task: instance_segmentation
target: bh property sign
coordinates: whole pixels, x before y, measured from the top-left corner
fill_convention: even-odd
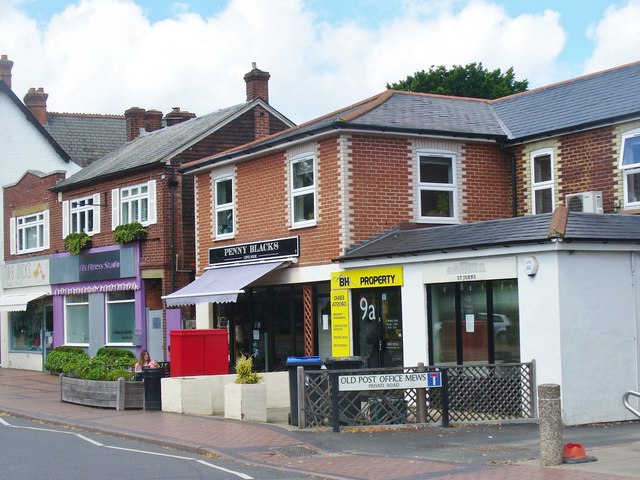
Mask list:
[[[402,373],[375,374],[365,375],[339,375],[338,380],[339,391],[356,391],[377,390],[400,389],[432,388],[442,386],[442,376],[440,371],[434,372]]]

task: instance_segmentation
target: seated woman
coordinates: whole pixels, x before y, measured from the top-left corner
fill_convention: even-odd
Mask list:
[[[143,367],[158,368],[159,364],[155,361],[151,360],[149,352],[146,350],[142,350],[139,356],[137,361],[134,366],[134,370],[136,374],[136,379],[141,381],[142,375]]]

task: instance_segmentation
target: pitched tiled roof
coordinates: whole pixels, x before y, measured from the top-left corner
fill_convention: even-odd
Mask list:
[[[168,127],[154,131],[125,144],[116,150],[102,157],[75,174],[57,184],[54,190],[63,190],[80,184],[89,183],[97,179],[116,175],[126,171],[139,169],[155,164],[168,162],[174,157],[223,126],[240,114],[252,108],[258,103],[265,105],[260,99],[229,107]]]
[[[549,236],[552,213],[448,226],[418,228],[411,230],[402,230],[396,229],[353,248],[338,260],[352,260],[375,257],[412,255],[455,250],[484,248],[497,246],[530,243],[544,243],[552,241]],[[567,219],[566,229],[562,238],[562,242],[582,242],[586,241],[627,243],[640,244],[640,216],[626,215],[580,213],[570,212]]]
[[[126,121],[124,116],[112,115],[98,115],[49,112],[47,116],[47,123],[44,127],[69,155],[74,162],[83,167],[91,163],[97,159],[115,150],[126,142]]]
[[[612,69],[495,100],[474,99],[388,90],[358,103],[258,141],[184,165],[184,171],[192,171],[223,160],[250,154],[334,130],[357,130],[481,138],[515,142],[539,136],[559,133],[640,116],[640,61]]]
[[[640,113],[640,61],[622,66],[496,100],[492,102],[493,108],[510,133],[512,139],[520,140],[544,134],[546,135],[632,117],[638,117]]]

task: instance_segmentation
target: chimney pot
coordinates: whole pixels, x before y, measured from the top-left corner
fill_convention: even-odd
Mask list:
[[[182,111],[180,107],[172,107],[172,111],[167,114],[164,118],[166,123],[167,127],[172,126],[176,124],[181,123],[192,118],[194,118],[197,116],[195,114],[187,111]]]
[[[38,89],[31,87],[23,99],[25,105],[32,113],[35,116],[39,123],[43,125],[47,123],[47,116],[46,103],[49,95],[45,93],[43,88],[39,87]]]
[[[247,102],[260,98],[269,104],[269,97],[268,84],[270,76],[269,73],[258,69],[255,62],[252,62],[252,70],[245,75],[244,78],[246,85]]]
[[[0,56],[0,80],[3,81],[10,89],[12,86],[12,69],[14,62],[8,59],[8,57],[5,53]]]
[[[127,141],[134,140],[140,136],[141,129],[145,129],[145,118],[146,110],[138,107],[132,107],[125,111],[126,129]]]

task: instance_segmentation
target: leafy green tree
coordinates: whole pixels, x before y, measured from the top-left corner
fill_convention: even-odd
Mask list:
[[[484,68],[481,63],[471,63],[465,66],[455,65],[449,70],[444,66],[430,67],[428,71],[423,70],[408,76],[406,79],[386,86],[391,89],[454,96],[490,99],[494,99],[520,92],[526,91],[528,87],[528,80],[516,81],[512,66],[503,73],[499,68],[492,71]]]

